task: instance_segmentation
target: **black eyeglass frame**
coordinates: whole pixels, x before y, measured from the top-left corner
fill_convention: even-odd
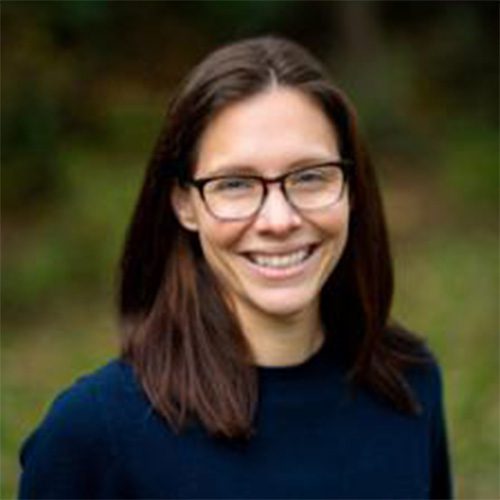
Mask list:
[[[341,169],[343,175],[341,192],[339,198],[334,203],[338,202],[342,197],[349,178],[348,168],[355,163],[349,159],[340,159],[342,160],[330,161],[318,164],[310,165],[294,170],[285,173],[275,177],[268,178],[256,175],[248,174],[243,174],[221,175],[211,177],[195,179],[187,179],[183,180],[183,185],[191,185],[197,189],[203,202],[208,211],[216,218],[223,221],[233,221],[249,219],[259,213],[266,200],[268,193],[268,186],[271,184],[280,184],[280,189],[290,206],[300,213],[307,210],[296,206],[289,198],[285,185],[286,179],[292,175],[295,175],[301,172],[316,168],[328,166],[337,167]],[[206,184],[215,180],[225,179],[234,177],[259,181],[263,187],[263,190],[260,203],[257,207],[254,212],[247,216],[241,217],[221,217],[213,212],[206,200],[204,190]]]

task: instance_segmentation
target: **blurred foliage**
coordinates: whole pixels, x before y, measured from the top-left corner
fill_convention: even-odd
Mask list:
[[[498,2],[360,2],[296,1],[125,2],[87,1],[2,2],[1,22],[2,90],[1,96],[2,234],[3,413],[2,424],[4,498],[13,496],[18,468],[15,460],[20,441],[39,419],[50,398],[79,373],[96,366],[114,353],[113,305],[117,264],[126,228],[149,153],[159,131],[169,97],[187,71],[215,46],[235,39],[269,33],[288,36],[307,46],[324,61],[333,78],[345,89],[359,111],[362,127],[381,175],[397,264],[396,314],[416,330],[428,334],[445,370],[458,496],[469,498],[492,498],[500,496],[498,481],[498,226]]]

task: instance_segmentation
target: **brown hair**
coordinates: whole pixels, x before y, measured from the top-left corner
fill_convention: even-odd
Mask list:
[[[188,76],[170,105],[164,127],[149,163],[144,182],[129,229],[121,262],[120,310],[123,327],[122,357],[131,363],[154,408],[176,429],[182,428],[191,417],[197,418],[211,433],[231,438],[250,436],[257,395],[257,372],[237,319],[223,299],[219,284],[203,257],[196,234],[188,232],[177,221],[169,198],[173,183],[191,175],[190,168],[195,162],[199,137],[216,113],[226,106],[263,91],[273,83],[298,89],[315,98],[333,124],[339,136],[342,157],[353,160],[353,166],[348,173],[349,189],[353,202],[349,225],[349,237],[343,256],[321,292],[321,315],[328,335],[335,331],[335,341],[350,369],[351,381],[370,387],[400,410],[415,414],[420,408],[403,376],[405,367],[421,359],[421,340],[388,323],[393,291],[393,271],[383,211],[374,171],[360,137],[355,112],[343,93],[328,81],[320,64],[300,46],[282,38],[262,37],[242,41],[223,47],[209,55]]]

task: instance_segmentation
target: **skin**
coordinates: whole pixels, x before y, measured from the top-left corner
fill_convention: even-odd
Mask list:
[[[266,200],[259,213],[251,219],[242,221],[219,221],[208,212],[196,189],[176,187],[173,191],[172,202],[180,223],[187,229],[198,233],[205,258],[221,281],[242,325],[243,332],[249,342],[257,364],[263,366],[286,366],[301,363],[319,349],[324,338],[319,311],[319,298],[321,289],[338,262],[345,247],[348,233],[349,209],[348,189],[339,202],[322,209],[300,214],[290,206],[277,185],[271,185]],[[194,178],[233,173],[252,173],[266,177],[273,177],[297,168],[341,158],[335,130],[328,118],[313,99],[296,89],[274,86],[263,92],[225,108],[215,116],[201,137]],[[269,254],[283,254],[310,244],[318,245],[314,252],[294,275],[287,277],[271,277],[256,270],[245,255],[248,251]]]

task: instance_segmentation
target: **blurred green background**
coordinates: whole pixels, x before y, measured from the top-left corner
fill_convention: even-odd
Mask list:
[[[283,1],[249,2],[24,2],[2,1],[2,35],[2,269],[2,482],[1,499],[15,496],[19,471],[17,455],[21,441],[40,419],[56,393],[115,354],[118,336],[114,308],[117,259],[148,157],[161,125],[170,94],[188,69],[219,44],[247,36],[269,33],[287,35],[308,47],[327,64],[333,77],[357,105],[364,132],[381,178],[396,262],[397,278],[395,316],[426,337],[442,363],[445,378],[446,408],[458,498],[499,498],[499,373],[498,342],[499,299],[498,196],[499,191],[498,80],[498,2],[335,2]]]

